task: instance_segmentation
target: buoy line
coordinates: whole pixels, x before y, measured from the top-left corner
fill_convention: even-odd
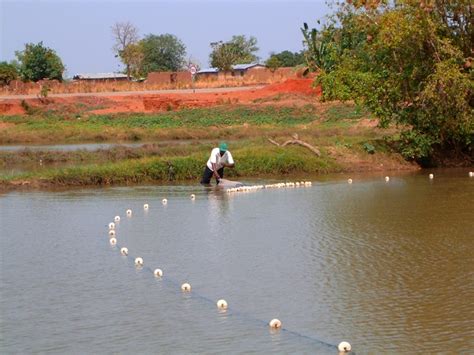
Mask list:
[[[157,268],[153,269],[146,264],[146,260],[139,256],[136,257],[129,254],[129,248],[119,245],[115,236],[115,224],[110,222],[109,227],[109,242],[110,246],[118,250],[120,255],[132,263],[136,269],[150,273],[153,277],[178,290],[192,298],[199,299],[213,305],[221,312],[226,312],[226,316],[237,316],[250,321],[269,327],[274,330],[285,332],[294,336],[306,339],[323,346],[343,352],[351,352],[351,346],[348,342],[343,341],[336,345],[317,338],[284,328],[282,323],[279,319],[275,318],[269,321],[264,321],[242,312],[231,309],[225,299],[214,300],[197,292],[192,289],[192,285],[187,281],[180,283],[164,275],[164,270]],[[274,184],[270,187],[267,185],[256,185],[247,190],[242,191],[253,191],[261,189],[288,187],[297,187],[297,183],[282,183],[278,184]],[[311,186],[311,182],[301,182],[300,186]],[[126,210],[127,217],[132,217],[132,210]],[[145,212],[148,212],[149,205],[145,203],[144,208]],[[163,199],[162,202],[165,206],[168,203],[167,199]],[[242,190],[234,191],[230,191],[227,188],[227,192],[240,192]],[[116,215],[115,221],[120,220]],[[195,199],[195,195],[191,195],[193,200]]]
[[[146,265],[146,259],[141,266],[136,266],[135,261],[138,257],[129,254],[129,250],[125,247],[116,244],[114,246],[122,257],[127,258],[131,265],[143,272],[147,272],[155,279],[159,279],[159,280],[180,293],[184,294],[188,297],[206,302],[206,303],[220,311],[225,311],[227,316],[235,316],[262,326],[269,327],[273,329],[278,329],[278,331],[284,332],[293,336],[302,338],[326,347],[338,350],[338,345],[333,344],[323,340],[288,329],[282,326],[276,328],[272,328],[269,324],[269,321],[265,321],[254,317],[246,313],[235,310],[228,305],[226,308],[221,308],[215,304],[223,299],[214,300],[197,292],[191,287],[191,290],[187,291],[182,291],[182,283],[177,281],[170,277],[166,276],[166,270],[163,270],[164,275],[161,277],[156,277],[154,273],[155,269],[152,267]],[[120,251],[125,248],[127,249],[127,255],[123,255]]]

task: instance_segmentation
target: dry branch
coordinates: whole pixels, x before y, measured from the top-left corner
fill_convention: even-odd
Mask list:
[[[299,145],[304,147],[310,150],[319,157],[321,154],[319,150],[315,147],[304,141],[297,139],[297,135],[294,139],[288,140],[281,144],[270,138],[267,139],[273,144],[277,146],[282,147],[292,144]]]

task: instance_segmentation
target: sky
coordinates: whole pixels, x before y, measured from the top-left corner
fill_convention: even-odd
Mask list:
[[[312,27],[330,11],[323,0],[239,0],[208,0],[204,1],[192,0],[143,0],[139,1],[105,0],[47,0],[0,0],[0,61],[9,61],[15,59],[15,51],[23,50],[26,43],[37,43],[42,40],[44,45],[54,49],[61,58],[66,67],[66,78],[78,73],[116,72],[123,70],[123,66],[114,55],[112,48],[114,42],[110,27],[115,23],[129,21],[137,27],[140,35],[170,33],[175,35],[186,45],[187,58],[192,57],[202,68],[209,67],[210,43],[221,40],[228,41],[234,35],[256,36],[259,49],[257,54],[263,61],[267,59],[270,52],[279,52],[284,50],[297,51],[302,49],[302,35],[300,29],[305,21]]]

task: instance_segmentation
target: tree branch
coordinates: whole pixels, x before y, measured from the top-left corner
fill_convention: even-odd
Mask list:
[[[282,147],[292,144],[295,145],[299,145],[304,147],[310,150],[319,157],[321,154],[318,148],[317,148],[313,146],[308,143],[298,139],[294,139],[288,140],[281,144],[270,138],[267,138],[269,142],[277,146]]]

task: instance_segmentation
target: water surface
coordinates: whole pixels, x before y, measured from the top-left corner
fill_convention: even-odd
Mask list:
[[[1,293],[0,298],[0,353],[304,353],[335,354],[338,341],[348,340],[357,353],[420,353],[425,352],[468,353],[474,345],[474,313],[472,305],[474,290],[474,180],[465,173],[444,172],[430,181],[425,174],[392,177],[389,184],[378,178],[355,180],[352,185],[339,181],[316,183],[308,188],[257,191],[253,193],[229,194],[194,186],[175,186],[90,189],[57,192],[15,192],[0,196]],[[118,244],[130,250],[130,258],[121,256],[117,248],[109,245],[107,226],[117,214],[123,218],[117,227]],[[270,331],[266,323],[273,318],[282,319],[284,330]],[[230,307],[227,312],[218,312],[214,302],[221,298],[226,299]],[[178,287],[185,280],[193,285],[191,294],[183,294]],[[137,270],[132,263],[135,256],[143,257],[146,267]],[[161,280],[155,279],[150,271],[162,267],[166,276]],[[131,219],[124,216],[127,208],[134,210]],[[148,213],[143,210],[143,203],[151,204]],[[196,201],[189,200],[190,193],[196,193]],[[165,207],[160,201],[165,197],[169,200]]]

